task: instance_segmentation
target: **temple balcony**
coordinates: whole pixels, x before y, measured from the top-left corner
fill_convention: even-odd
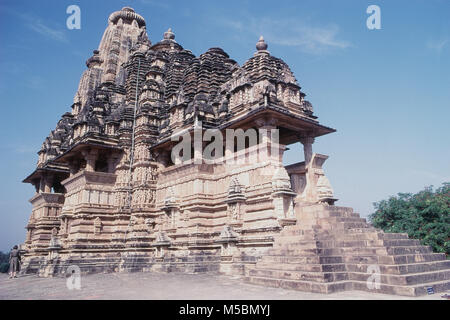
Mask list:
[[[32,207],[32,211],[27,228],[26,248],[33,250],[43,250],[47,248],[53,232],[55,232],[54,229],[58,230],[60,225],[59,216],[64,203],[64,194],[60,193],[36,193],[30,200]]]
[[[63,165],[56,164],[52,162],[48,162],[43,166],[38,168],[22,182],[34,184],[37,193],[29,200],[32,205],[32,211],[27,228],[27,234],[25,244],[26,249],[34,252],[41,251],[45,252],[49,245],[52,234],[57,233],[60,226],[59,216],[64,202],[64,188],[60,182],[69,176],[68,169]]]
[[[98,241],[109,242],[114,228],[111,224],[113,220],[115,197],[114,187],[117,175],[112,173],[101,172],[82,170],[62,182],[67,191],[64,205],[61,214],[61,227],[60,236],[64,239],[62,243],[64,247],[73,247],[86,245],[86,241],[93,241],[98,244]]]
[[[116,174],[110,173],[91,171],[83,170],[71,176],[62,182],[67,191],[63,210],[63,214],[73,212],[77,207],[103,208],[112,208],[114,205],[114,194],[113,190],[116,179]]]

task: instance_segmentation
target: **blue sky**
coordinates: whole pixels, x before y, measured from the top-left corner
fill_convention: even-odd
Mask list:
[[[257,37],[264,35],[271,54],[281,58],[289,64],[323,124],[336,128],[338,132],[318,139],[313,147],[315,152],[330,155],[324,167],[341,205],[353,207],[364,216],[373,211],[372,203],[400,192],[416,192],[429,185],[439,186],[445,181],[450,181],[450,1],[439,0],[421,1],[260,1],[159,1],[155,0],[111,1],[40,0],[36,1],[2,0],[0,7],[0,140],[0,173],[0,250],[7,251],[13,244],[24,242],[26,222],[32,209],[28,201],[34,193],[33,187],[20,182],[35,169],[38,149],[45,138],[64,112],[69,111],[86,60],[97,47],[107,23],[109,14],[125,6],[131,6],[146,19],[149,36],[153,43],[160,40],[164,31],[172,27],[180,44],[198,55],[213,47],[221,47],[241,65],[254,54]],[[68,30],[66,26],[66,8],[73,3],[81,7],[81,30]],[[381,8],[381,30],[368,30],[366,26],[366,8],[373,3]],[[289,163],[303,160],[301,145],[292,145],[284,160]]]

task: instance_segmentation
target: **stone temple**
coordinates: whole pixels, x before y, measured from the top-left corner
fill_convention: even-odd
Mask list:
[[[82,76],[70,112],[65,112],[40,149],[37,167],[24,181],[33,185],[37,193],[31,198],[32,211],[27,225],[23,272],[49,276],[63,276],[70,266],[78,266],[82,273],[151,271],[164,272],[214,272],[238,276],[250,283],[324,293],[346,290],[365,290],[411,296],[426,294],[429,287],[438,292],[450,289],[450,260],[402,234],[385,233],[372,227],[350,208],[335,206],[332,188],[322,168],[328,156],[312,152],[314,139],[336,131],[319,123],[288,65],[270,54],[262,36],[257,43],[255,52],[241,67],[220,48],[212,48],[197,57],[177,43],[171,29],[164,33],[162,40],[152,45],[148,38],[145,19],[127,7],[110,15],[108,25],[98,48],[86,62],[87,67]],[[256,143],[250,144],[244,136],[244,148],[225,148],[222,157],[211,162],[201,161],[202,155],[194,145],[190,160],[173,157],[172,150],[179,141],[172,138],[181,133],[189,136],[214,128],[225,136],[228,129],[265,130]],[[303,145],[304,161],[284,167],[282,160],[286,146],[297,142]],[[270,150],[265,157],[257,157],[262,150]]]

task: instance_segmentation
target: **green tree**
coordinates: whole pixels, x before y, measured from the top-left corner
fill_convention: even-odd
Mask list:
[[[0,251],[0,273],[7,273],[9,269],[9,255],[10,254],[4,253]]]
[[[450,183],[444,183],[443,186],[433,191],[433,187],[428,187],[421,191],[415,194],[405,193],[401,193],[386,200],[374,203],[375,212],[368,217],[375,228],[379,228],[387,232],[404,232],[408,234],[410,238],[420,239],[422,244],[431,246],[435,252],[442,252],[450,255]]]

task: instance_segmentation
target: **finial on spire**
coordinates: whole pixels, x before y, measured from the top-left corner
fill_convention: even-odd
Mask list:
[[[169,28],[164,34],[164,40],[174,40],[175,38],[175,34],[173,33],[171,28]]]
[[[267,42],[266,44],[262,35],[261,35],[256,45],[256,49],[259,51],[263,51],[267,50],[268,47]]]

